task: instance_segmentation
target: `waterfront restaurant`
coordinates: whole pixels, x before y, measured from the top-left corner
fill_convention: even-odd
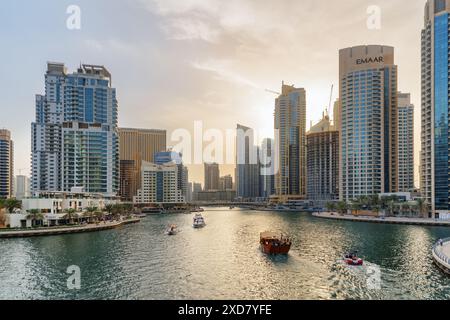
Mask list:
[[[72,209],[80,216],[86,209],[94,207],[102,211],[106,205],[120,203],[119,198],[115,197],[106,197],[102,194],[86,193],[80,188],[72,188],[71,192],[48,192],[36,193],[33,198],[22,199],[22,209],[13,214],[6,215],[7,221],[6,225],[12,228],[27,228],[32,227],[32,221],[28,217],[31,210],[37,210],[45,217],[40,223],[45,226],[55,226],[59,225],[61,220],[63,220],[67,210]]]

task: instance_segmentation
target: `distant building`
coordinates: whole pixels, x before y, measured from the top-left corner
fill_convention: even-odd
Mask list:
[[[286,85],[283,82],[281,95],[276,99],[275,108],[275,126],[279,157],[279,170],[275,177],[276,181],[276,193],[280,196],[296,196],[300,198],[306,198],[306,93],[305,89]]]
[[[226,191],[202,191],[197,194],[197,200],[195,201],[204,202],[231,202],[235,200],[236,196],[236,191],[234,190],[228,190]]]
[[[178,171],[177,173],[178,185],[179,190],[181,190],[183,196],[187,199],[188,188],[189,172],[187,167],[183,165],[182,154],[177,152],[169,151],[159,152],[155,153],[155,164],[161,165],[171,163],[176,164]]]
[[[14,193],[14,149],[13,143],[10,132],[4,129],[0,129],[0,199],[11,198]]]
[[[339,132],[332,126],[328,115],[324,115],[323,118],[317,125],[313,126],[307,135],[307,188],[309,200],[339,200]]]
[[[271,196],[275,194],[275,174],[277,170],[277,162],[275,156],[276,156],[275,143],[274,139],[264,139],[261,146],[260,171],[260,196],[267,199]]]
[[[220,175],[219,164],[215,163],[205,163],[204,166],[204,181],[205,179],[204,187],[204,191],[215,191],[219,190],[219,181]]]
[[[236,189],[237,197],[247,199],[252,199],[260,197],[260,169],[258,156],[258,148],[255,144],[254,139],[254,133],[253,129],[241,125],[237,125],[236,157]]]
[[[120,150],[120,195],[123,201],[133,201],[133,197],[137,195],[137,191],[141,186],[141,177],[140,170],[143,161],[154,163],[155,161],[154,155],[158,152],[166,150],[166,131],[164,130],[143,129],[129,128],[119,128]]]
[[[117,127],[118,121],[118,103],[116,95],[116,89],[111,86],[112,76],[104,66],[81,65],[76,73],[68,74],[65,66],[61,63],[48,63],[45,78],[45,95],[36,95],[36,118],[32,126],[32,183],[31,187],[33,192],[48,191],[69,191],[72,187],[83,186],[87,192],[115,196],[119,191],[119,143]]]
[[[233,190],[233,179],[231,175],[226,175],[228,176],[224,176],[219,179],[219,189],[220,191]]]
[[[414,105],[411,103],[410,94],[398,92],[398,147],[399,153],[398,157],[399,177],[398,179],[399,183],[399,192],[411,192],[415,189],[414,182],[415,175],[414,172]]]
[[[192,202],[193,200],[193,184],[194,183],[190,182],[189,181],[187,189],[187,193],[186,202]]]
[[[192,201],[198,201],[198,193],[203,191],[201,183],[195,183],[194,181],[193,185],[192,194]]]
[[[30,178],[26,176],[20,175],[19,175],[15,177],[15,188],[14,186],[15,194],[15,198],[19,200],[21,200],[30,197]]]
[[[159,165],[146,162],[143,162],[141,171],[142,177],[141,176],[142,188],[138,190],[137,195],[134,200],[135,203],[152,204],[160,204],[181,203],[185,203],[185,198],[178,186],[178,166],[174,163],[170,163]]]

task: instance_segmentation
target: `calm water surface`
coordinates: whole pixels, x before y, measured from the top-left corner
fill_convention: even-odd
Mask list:
[[[192,215],[150,216],[139,224],[126,226],[120,229],[94,233],[23,239],[0,240],[0,299],[291,299],[450,299],[450,277],[443,274],[434,266],[430,257],[430,248],[438,239],[450,236],[450,228],[386,225],[324,220],[309,215],[221,209],[208,209],[204,214],[208,226],[200,231],[192,229]],[[284,231],[293,237],[294,245],[288,257],[267,257],[259,251],[259,233],[266,230]],[[368,263],[363,267],[346,267],[340,259],[344,251],[357,249]],[[81,291],[67,290],[67,268],[72,265],[80,266],[82,275]],[[381,271],[381,290],[370,290],[367,286],[368,274],[378,265]],[[178,224],[183,232],[173,237],[165,236],[164,231],[170,223]]]

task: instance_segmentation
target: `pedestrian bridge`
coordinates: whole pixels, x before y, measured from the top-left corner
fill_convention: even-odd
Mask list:
[[[445,239],[439,241],[439,242],[435,244],[432,250],[433,258],[437,266],[442,269],[442,270],[448,274],[450,274],[450,238]]]

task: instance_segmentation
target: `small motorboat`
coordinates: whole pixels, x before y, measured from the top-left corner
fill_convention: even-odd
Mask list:
[[[178,232],[178,227],[176,225],[172,225],[167,229],[166,233],[167,235],[172,236],[178,234],[179,230]]]
[[[196,229],[205,227],[206,225],[206,224],[205,220],[201,214],[196,214],[193,219],[193,228],[197,228]]]
[[[344,255],[344,261],[347,265],[354,266],[362,266],[363,264],[363,260],[357,256],[357,252],[351,252]]]

